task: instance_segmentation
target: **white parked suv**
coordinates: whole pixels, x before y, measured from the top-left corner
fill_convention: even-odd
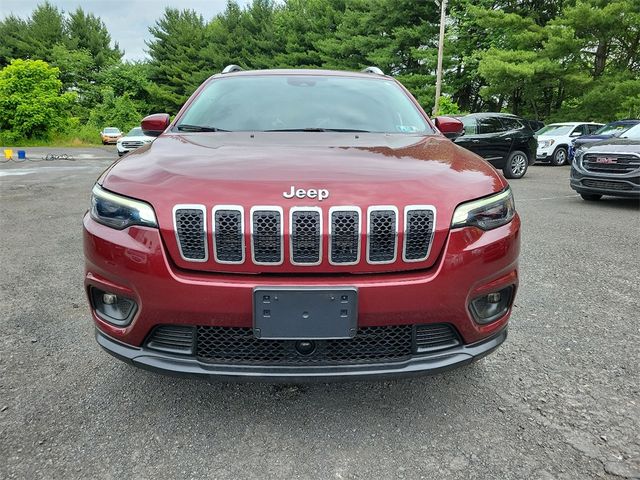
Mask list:
[[[134,127],[124,136],[117,140],[117,147],[118,155],[121,156],[142,146],[151,143],[154,139],[154,137],[144,135],[140,127]]]
[[[568,163],[568,148],[574,138],[592,133],[602,126],[602,124],[587,122],[567,122],[565,123],[555,123],[547,125],[536,132],[538,143],[536,160],[542,162],[549,162],[553,165],[558,166]]]

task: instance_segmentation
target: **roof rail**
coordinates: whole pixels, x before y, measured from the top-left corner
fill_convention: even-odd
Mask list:
[[[220,73],[224,74],[229,73],[238,72],[243,70],[240,66],[232,64],[227,66],[222,70],[222,72]]]
[[[379,75],[384,75],[384,73],[380,68],[373,66],[369,66],[360,71],[363,73],[369,73]]]

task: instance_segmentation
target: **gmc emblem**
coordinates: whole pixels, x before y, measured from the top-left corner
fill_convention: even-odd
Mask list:
[[[292,185],[289,192],[283,192],[283,198],[290,199],[294,197],[301,199],[306,197],[312,199],[317,198],[320,202],[329,197],[329,191],[326,189],[296,189],[294,185]]]
[[[617,163],[617,161],[615,157],[597,157],[596,159],[596,163],[607,164],[613,164]]]

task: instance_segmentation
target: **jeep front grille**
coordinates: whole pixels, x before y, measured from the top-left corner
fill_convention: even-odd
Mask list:
[[[397,216],[397,209],[394,207],[370,207],[368,214],[368,239],[367,258],[369,263],[390,263],[394,262],[396,258],[398,221]]]
[[[324,262],[338,266],[356,265],[361,262],[371,264],[389,264],[400,260],[407,263],[425,261],[429,256],[435,233],[436,213],[434,206],[424,205],[409,205],[400,210],[395,206],[379,206],[369,207],[364,215],[359,207],[353,206],[329,207],[328,212],[320,207],[293,207],[286,211],[280,206],[257,206],[250,208],[246,219],[244,207],[235,205],[215,205],[211,212],[211,240],[207,239],[207,209],[202,205],[177,205],[174,209],[175,233],[181,257],[189,262],[207,262],[209,245],[213,246],[213,261],[220,264],[243,264],[248,260],[257,265],[275,266],[285,263],[285,252],[290,265],[307,266],[319,265]]]
[[[253,259],[256,264],[281,264],[283,261],[283,238],[282,209],[277,207],[253,207],[251,217],[251,239]]]
[[[244,263],[244,250],[243,211],[242,207],[228,206],[218,206],[214,208],[213,219],[214,245],[214,252],[216,261],[220,263]]]
[[[295,208],[291,210],[290,235],[291,259],[292,264],[299,264],[316,265],[320,263],[321,259],[322,229],[322,211],[318,208],[314,209],[308,208]]]
[[[330,263],[337,265],[352,265],[358,263],[360,256],[360,243],[361,225],[360,210],[353,207],[335,207],[330,210],[330,228],[329,237]]]
[[[196,262],[205,262],[208,258],[207,252],[206,229],[206,208],[202,205],[177,205],[174,209],[174,226],[180,252],[183,259]]]

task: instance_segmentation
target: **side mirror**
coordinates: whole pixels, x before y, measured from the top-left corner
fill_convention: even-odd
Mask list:
[[[167,129],[170,124],[170,115],[163,113],[158,114],[153,114],[146,117],[142,120],[141,125],[142,130],[144,135],[156,137],[163,133]]]
[[[435,118],[435,124],[436,126],[444,136],[452,140],[464,134],[464,126],[462,122],[456,118],[444,116],[440,116]]]

